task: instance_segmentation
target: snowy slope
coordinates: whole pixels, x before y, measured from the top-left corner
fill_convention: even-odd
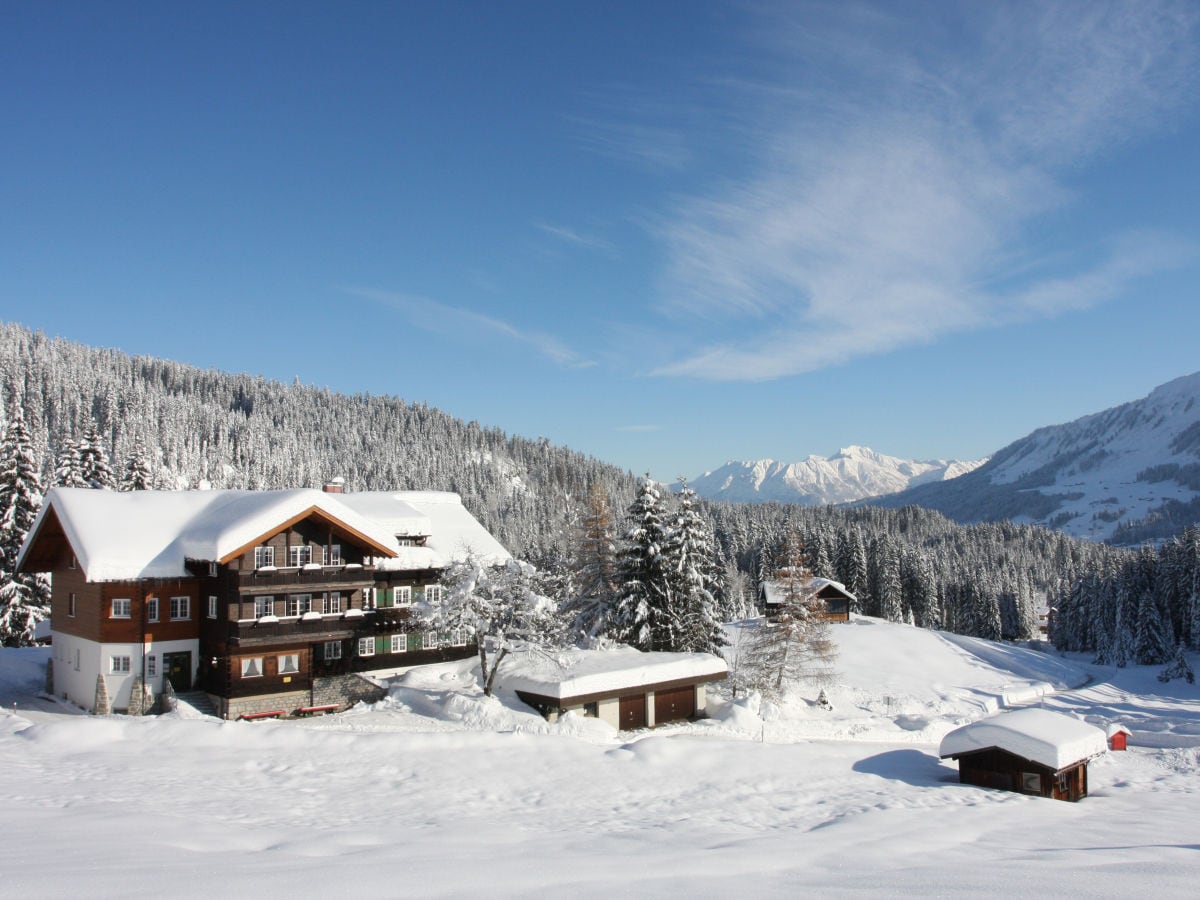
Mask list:
[[[919,505],[939,511],[962,523],[1004,519],[1048,525],[1077,537],[1126,543],[1168,536],[1200,518],[1200,372],[1161,385],[1144,398],[1065,424],[1041,428],[996,453],[985,465],[951,483],[923,485],[874,502],[886,506]],[[1128,524],[1150,518],[1148,524],[1132,528]]]
[[[850,446],[829,457],[813,455],[801,462],[787,463],[766,459],[749,462],[732,461],[689,482],[692,488],[702,497],[739,502],[779,502],[818,505],[843,503],[898,492],[917,485],[951,479],[971,471],[983,463],[940,460],[922,461],[900,459],[858,446]]]
[[[6,895],[17,897],[266,896],[363,896],[791,897],[810,892],[880,896],[993,896],[1013,894],[1182,897],[1194,894],[1200,750],[1182,746],[1108,754],[1089,769],[1089,799],[1069,804],[961,785],[954,764],[937,759],[938,739],[896,725],[903,715],[920,715],[942,726],[983,716],[1006,689],[1075,682],[1083,669],[1056,656],[997,645],[962,645],[910,627],[866,620],[833,630],[842,651],[832,712],[798,702],[765,724],[744,706],[711,705],[714,720],[651,732],[617,733],[592,718],[549,724],[508,697],[484,698],[461,663],[414,670],[396,681],[389,699],[373,707],[301,722],[240,723],[203,719],[74,716],[33,693],[47,650],[0,650],[0,855]],[[1156,683],[1149,674],[1146,694],[1124,690],[1125,703],[1164,724],[1200,719],[1200,686]],[[1067,691],[1073,711],[1085,716],[1089,694]],[[799,738],[791,726],[802,725],[821,741]],[[1134,667],[1100,677],[1138,675]]]

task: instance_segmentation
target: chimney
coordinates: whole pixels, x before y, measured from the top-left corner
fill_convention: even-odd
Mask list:
[[[340,494],[344,492],[345,478],[338,477],[326,482],[323,486],[323,491],[327,493]]]

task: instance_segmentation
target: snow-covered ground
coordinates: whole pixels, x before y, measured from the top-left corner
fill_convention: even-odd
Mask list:
[[[157,718],[90,717],[38,696],[45,651],[0,650],[0,867],[6,896],[236,895],[534,896],[794,896],[804,891],[896,895],[1019,894],[1192,896],[1200,859],[1200,688],[1178,682],[1159,684],[1148,669],[1107,670],[1042,652],[967,640],[867,619],[833,629],[841,649],[839,684],[827,690],[832,711],[799,700],[754,714],[752,704],[711,701],[712,720],[629,734],[572,715],[551,726],[502,689],[496,699],[479,695],[468,663],[420,669],[398,678],[387,701],[339,715],[298,722],[230,723],[176,714]],[[1101,723],[1125,721],[1140,747],[1101,758],[1090,766],[1091,797],[1074,805],[959,785],[955,766],[936,757],[942,734],[1007,704],[1033,701]]]

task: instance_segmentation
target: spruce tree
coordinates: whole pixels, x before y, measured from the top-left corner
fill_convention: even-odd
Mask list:
[[[31,440],[19,406],[8,424],[0,449],[0,643],[6,646],[26,646],[32,644],[36,623],[48,615],[49,593],[45,580],[36,574],[15,573],[15,565],[20,549],[41,505],[41,486]]]
[[[138,491],[151,489],[154,485],[154,474],[151,468],[144,440],[139,436],[136,440],[127,460],[125,470],[119,487],[120,491]]]
[[[70,438],[63,438],[57,459],[54,475],[54,485],[65,487],[89,487],[88,483],[84,475],[84,470],[78,443]]]
[[[116,485],[115,478],[110,465],[103,441],[94,423],[86,433],[79,450],[83,477],[89,487],[100,489],[113,489]]]
[[[665,550],[675,614],[678,616],[677,641],[671,649],[680,651],[707,652],[719,655],[721,647],[727,644],[718,618],[716,601],[713,592],[717,581],[712,532],[696,508],[696,494],[680,477],[679,503]]]
[[[638,493],[629,509],[630,526],[619,558],[618,575],[619,595],[615,619],[617,638],[644,651],[661,651],[674,649],[678,641],[679,622],[674,607],[670,581],[664,556],[668,535],[662,516],[661,500],[657,484],[647,475],[641,482]]]

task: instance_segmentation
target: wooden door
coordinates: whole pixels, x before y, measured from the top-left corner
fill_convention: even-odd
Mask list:
[[[646,727],[647,722],[646,713],[646,698],[644,694],[638,694],[619,698],[619,714],[620,726],[622,730]]]
[[[174,690],[178,693],[190,691],[192,686],[191,681],[192,668],[190,651],[163,654],[163,667],[165,677],[169,679]]]
[[[680,688],[655,692],[654,704],[656,725],[668,722],[688,719],[695,711],[695,688],[690,686]]]

